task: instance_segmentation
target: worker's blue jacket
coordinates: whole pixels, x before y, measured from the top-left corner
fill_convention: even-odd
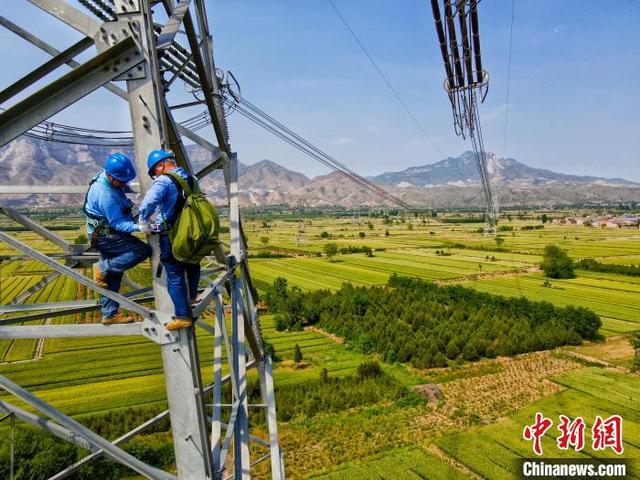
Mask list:
[[[119,232],[130,233],[139,231],[139,227],[132,214],[133,203],[124,195],[132,191],[127,187],[120,189],[112,185],[107,178],[105,172],[103,171],[92,180],[87,195],[84,209],[87,216],[87,231],[90,236],[94,234],[95,228],[99,225]]]
[[[146,193],[139,210],[141,219],[148,222],[151,216],[156,213],[156,223],[162,226],[166,229],[171,228],[176,219],[174,216],[178,213],[175,208],[180,208],[182,203],[179,200],[180,193],[172,178],[167,175],[159,175],[154,181],[151,188]],[[177,173],[183,178],[188,181],[189,175],[181,166],[171,170]]]

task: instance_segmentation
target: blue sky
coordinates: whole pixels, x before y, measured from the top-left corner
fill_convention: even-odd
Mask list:
[[[456,156],[469,148],[468,142],[455,137],[449,104],[442,87],[444,74],[428,0],[333,0],[366,47],[433,140],[437,149],[426,139],[403,110],[345,28],[327,0],[238,0],[207,2],[214,41],[217,66],[234,71],[248,99],[365,176],[435,162],[449,155]],[[505,154],[529,165],[567,173],[617,177],[640,181],[640,96],[637,87],[640,76],[640,3],[636,0],[605,2],[598,0],[516,0],[513,42],[509,127]],[[483,0],[479,7],[483,62],[491,76],[489,95],[480,109],[486,148],[502,156],[511,0]],[[308,175],[326,173],[326,169],[234,113],[229,118],[232,146],[246,164],[267,158]],[[97,93],[58,116],[60,122],[114,129],[129,127],[126,105],[107,92]],[[37,33],[61,50],[80,37],[69,28],[56,23],[27,2],[1,2],[0,14]],[[0,51],[6,67],[0,73],[1,88],[47,59],[46,55],[4,30],[0,32]]]

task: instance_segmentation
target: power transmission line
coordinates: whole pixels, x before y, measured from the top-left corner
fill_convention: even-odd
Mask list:
[[[510,94],[510,79],[511,75],[512,53],[513,28],[514,22],[515,4],[515,0],[512,0],[511,19],[510,25],[509,42],[508,65],[507,74],[506,93],[505,112],[505,116],[503,140],[502,157],[504,158],[506,154],[506,149],[508,133],[509,110]]]
[[[443,155],[443,154],[431,136],[427,132],[411,111],[387,77],[364,45],[360,40],[346,19],[332,0],[328,0],[328,1],[340,19],[365,55],[374,67],[378,74],[384,82],[401,106],[423,135],[431,144],[438,154]]]
[[[411,209],[412,207],[402,200],[394,196],[381,187],[363,177],[353,170],[344,164],[340,162],[272,117],[244,98],[241,98],[239,103],[234,104],[236,111],[240,114],[317,161],[328,167],[372,193],[382,197],[404,208]],[[233,100],[225,98],[226,105],[232,106]]]

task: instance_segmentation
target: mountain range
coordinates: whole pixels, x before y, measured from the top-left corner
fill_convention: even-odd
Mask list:
[[[556,205],[582,203],[602,203],[640,201],[640,184],[619,178],[568,175],[525,165],[511,158],[498,158],[494,153],[487,153],[487,168],[502,205]],[[301,173],[289,170],[270,160],[263,160],[251,165],[239,164],[239,184],[241,192],[241,206],[256,206],[303,203],[310,206],[341,206],[348,207],[389,205],[388,201],[380,198],[336,172],[311,178]],[[103,160],[116,149],[105,147],[61,144],[25,137],[21,137],[0,149],[0,185],[84,185],[100,170]],[[409,204],[423,207],[440,208],[463,207],[482,207],[483,203],[479,177],[473,152],[466,152],[458,157],[449,157],[436,163],[383,173],[368,178]],[[81,195],[57,195],[3,196],[2,202],[20,205],[47,205],[81,203]],[[203,190],[217,203],[224,203],[226,196],[223,178],[219,171],[208,176],[202,183]],[[197,146],[187,146],[194,168],[200,168],[208,163],[209,153]]]

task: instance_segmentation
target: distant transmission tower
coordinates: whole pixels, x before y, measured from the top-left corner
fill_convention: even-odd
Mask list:
[[[478,100],[481,104],[485,99],[488,91],[489,75],[482,65],[477,7],[480,0],[431,0],[433,15],[446,73],[444,85],[452,107],[455,131],[458,136],[471,139],[482,187],[482,191],[485,202],[485,234],[496,235],[499,210],[497,195],[491,183],[487,166],[487,161],[479,115]]]
[[[38,415],[0,399],[0,413],[43,429],[92,453],[51,478],[60,479],[74,473],[77,469],[104,455],[147,478],[191,480],[250,479],[253,466],[270,459],[272,480],[285,479],[283,459],[279,446],[271,359],[264,351],[238,201],[238,160],[231,150],[221,94],[227,74],[215,69],[212,40],[203,0],[164,1],[140,0],[78,0],[88,13],[63,0],[29,0],[32,4],[84,35],[81,40],[62,52],[1,16],[0,24],[50,55],[51,59],[0,92],[0,147],[24,134],[41,138],[43,129],[47,132],[44,139],[70,143],[102,142],[108,145],[133,145],[142,194],[151,187],[151,179],[147,176],[146,158],[151,149],[172,149],[180,166],[201,179],[215,170],[222,169],[226,185],[230,220],[230,255],[219,248],[211,262],[218,266],[203,272],[204,285],[192,312],[200,318],[211,303],[215,318],[212,325],[199,318],[195,325],[213,335],[213,382],[203,383],[195,327],[171,332],[165,328],[173,313],[164,273],[153,276],[153,287],[145,288],[127,279],[135,291],[123,295],[101,287],[80,273],[99,258],[87,245],[74,245],[8,206],[0,206],[1,213],[53,243],[63,251],[64,265],[57,258],[40,252],[5,232],[0,232],[0,239],[19,252],[46,265],[54,271],[41,281],[39,289],[63,274],[92,290],[118,302],[123,308],[139,315],[141,322],[119,325],[86,324],[22,325],[34,320],[100,309],[97,300],[24,305],[26,298],[23,294],[10,305],[0,305],[0,314],[20,312],[24,315],[0,320],[0,339],[51,338],[140,335],[157,344],[162,354],[168,404],[168,409],[111,443],[4,376],[0,376],[0,387],[29,405]],[[117,135],[123,132],[98,132],[74,126],[53,132],[47,119],[102,87],[128,104],[133,132],[127,139]],[[118,446],[167,417],[171,421],[177,476],[144,463]],[[0,186],[0,193],[78,193],[78,187],[52,186],[34,187]],[[209,152],[208,166],[195,171],[183,142],[183,136]],[[265,438],[250,433],[249,410],[252,407],[264,411],[268,433]],[[247,370],[256,368],[262,397],[257,405],[248,403]],[[173,87],[177,79],[184,83],[197,100],[176,105]],[[25,92],[30,86],[65,65],[72,69],[33,93]],[[183,124],[176,121],[172,111],[196,106],[206,111]],[[151,272],[159,272],[158,235],[146,236],[152,248]],[[194,131],[211,124],[217,145],[213,145]],[[83,64],[74,60],[79,54],[95,47],[95,54]],[[176,42],[177,33],[185,34],[188,47]],[[230,299],[230,318],[225,318],[224,298]],[[7,101],[24,92],[24,98],[7,106]],[[154,300],[154,310],[142,305],[144,300]],[[225,385],[230,384],[230,393],[222,394]]]
[[[296,243],[300,245],[306,245],[308,242],[308,236],[307,236],[305,215],[309,207],[309,203],[307,199],[300,199],[297,206],[298,210],[298,221],[297,230]]]

